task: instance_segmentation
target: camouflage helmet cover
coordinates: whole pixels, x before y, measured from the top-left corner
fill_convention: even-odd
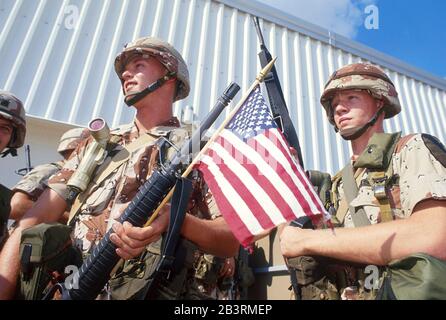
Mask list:
[[[180,82],[174,101],[180,100],[185,98],[188,96],[190,89],[190,85],[188,69],[186,63],[179,52],[170,44],[157,38],[151,37],[144,37],[138,39],[131,43],[127,44],[123,51],[116,56],[114,66],[116,72],[122,83],[123,83],[122,73],[125,71],[125,67],[130,60],[136,55],[142,55],[147,54],[154,57],[164,65],[169,72],[175,72],[177,78]]]
[[[401,107],[395,87],[389,77],[379,68],[370,64],[364,63],[356,63],[342,67],[332,75],[326,84],[322,95],[320,101],[324,108],[331,124],[335,125],[331,109],[331,101],[338,90],[344,90],[359,89],[368,90],[373,97],[384,100],[384,106],[385,118],[390,118],[396,115],[401,111]]]
[[[0,91],[0,117],[4,118],[11,121],[14,127],[14,131],[10,141],[7,146],[9,148],[18,148],[23,146],[26,134],[26,117],[25,110],[21,101],[15,96],[11,93],[6,91]]]
[[[61,136],[57,151],[59,153],[62,155],[66,151],[75,149],[77,146],[81,141],[89,136],[89,133],[87,129],[81,128],[74,128],[67,131]]]

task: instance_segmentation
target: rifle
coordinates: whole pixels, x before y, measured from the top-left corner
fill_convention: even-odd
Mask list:
[[[269,74],[264,79],[270,104],[271,111],[274,119],[290,145],[292,147],[296,150],[299,162],[302,168],[304,168],[302,154],[297,134],[291,120],[277,73],[275,66],[274,65]],[[253,17],[256,30],[260,43],[260,51],[258,54],[262,69],[273,59],[269,51],[265,45],[263,35],[261,30],[258,17]]]
[[[232,99],[240,88],[237,84],[232,83],[225,91],[219,99],[200,127],[194,134],[172,158],[168,163],[159,167],[141,187],[129,205],[124,211],[119,220],[120,223],[129,222],[134,226],[141,227],[148,221],[152,220],[161,207],[166,201],[166,197],[174,186],[181,172],[180,171],[181,164],[188,160],[193,147],[199,146],[200,142],[206,131]],[[93,299],[98,295],[109,279],[110,274],[117,263],[120,259],[116,252],[116,247],[110,240],[110,235],[114,232],[111,228],[103,238],[80,268],[78,276],[74,278],[76,286],[69,288],[65,288],[63,284],[58,284],[51,290],[47,296],[53,293],[58,289],[62,291],[62,300],[84,300]],[[183,176],[188,174],[187,169]]]
[[[30,172],[33,168],[31,164],[30,147],[29,145],[26,145],[25,149],[26,161],[26,166],[27,167],[16,170],[15,173],[21,176],[24,176]]]

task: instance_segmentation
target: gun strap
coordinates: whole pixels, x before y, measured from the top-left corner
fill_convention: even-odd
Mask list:
[[[123,148],[123,149],[113,156],[107,167],[106,167],[90,182],[88,189],[79,195],[78,195],[71,208],[69,218],[67,224],[70,225],[74,218],[77,214],[83,202],[85,196],[89,194],[91,190],[102,183],[113,171],[117,169],[129,159],[131,154],[136,150],[145,144],[152,142],[155,138],[148,134],[144,134],[138,138]]]
[[[152,297],[154,294],[160,275],[165,274],[169,277],[171,271],[174,271],[176,263],[175,262],[177,245],[180,238],[180,232],[185,216],[189,199],[193,189],[192,181],[184,177],[177,179],[177,180],[171,202],[170,219],[167,234],[166,232],[164,247],[161,253],[161,259],[152,277],[152,280],[146,290],[144,297]],[[186,252],[179,252],[179,254],[186,254]],[[179,264],[184,265],[181,262]]]
[[[358,187],[355,181],[353,170],[353,165],[349,164],[342,170],[342,178],[344,190],[345,197],[349,206],[349,210],[355,227],[365,226],[371,224],[365,212],[364,208],[360,207],[361,208],[356,208],[351,205],[351,202],[355,199],[358,194]]]

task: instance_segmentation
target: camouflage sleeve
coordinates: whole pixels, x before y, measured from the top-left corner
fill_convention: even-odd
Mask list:
[[[399,175],[400,187],[400,198],[403,215],[405,219],[411,215],[416,204],[423,200],[432,198],[435,199],[446,200],[446,150],[436,138],[428,135],[417,134],[404,145],[400,152],[393,157],[394,173]]]
[[[67,183],[76,169],[79,165],[82,158],[92,138],[84,139],[77,147],[70,157],[65,163],[62,169],[58,172],[49,178],[48,187],[55,191],[61,197],[66,200],[68,199],[68,194]]]
[[[211,219],[214,219],[221,216],[221,214],[216,203],[215,199],[210,190],[208,190],[208,191],[205,198],[206,199],[206,203],[208,208]]]
[[[201,218],[213,220],[221,215],[211,191],[204,180],[202,173],[196,170],[192,174],[194,189],[191,198],[190,209],[190,213]]]
[[[50,163],[48,164],[40,165],[36,167],[26,175],[13,187],[12,191],[15,192],[19,191],[24,193],[28,195],[35,202],[41,194],[47,187],[49,177],[61,169],[61,164],[55,163]]]

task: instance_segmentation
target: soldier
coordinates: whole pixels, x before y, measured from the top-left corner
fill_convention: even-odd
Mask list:
[[[12,191],[10,219],[17,221],[20,220],[25,213],[35,202],[47,187],[48,180],[52,175],[61,170],[66,160],[68,160],[73,151],[82,140],[88,137],[89,133],[88,130],[81,128],[73,128],[64,133],[61,137],[57,151],[64,159],[56,162],[40,165],[36,167],[27,174],[13,187]]]
[[[9,154],[13,156],[17,155],[16,149],[23,145],[26,133],[26,127],[25,110],[22,103],[19,99],[9,92],[4,91],[0,91],[0,152],[3,158]],[[6,234],[6,230],[10,209],[10,204],[11,193],[9,189],[0,184],[0,248]]]
[[[110,227],[115,231],[110,238],[117,246],[116,253],[124,259],[137,258],[126,261],[121,273],[133,268],[126,268],[126,263],[141,259],[145,255],[151,256],[160,247],[155,245],[167,228],[169,217],[167,205],[150,226],[142,228],[135,227],[126,222],[122,225],[116,222],[139,188],[151,174],[154,168],[159,165],[160,142],[165,138],[170,140],[174,144],[179,144],[185,137],[185,130],[179,127],[179,121],[173,117],[172,108],[173,102],[185,98],[189,94],[190,86],[187,66],[180,54],[168,43],[152,37],[145,37],[132,42],[115,58],[115,69],[121,82],[126,104],[135,108],[136,116],[133,122],[112,130],[113,148],[109,153],[110,157],[141,136],[146,136],[149,142],[132,151],[128,160],[108,175],[97,187],[90,190],[73,218],[74,229],[73,236],[76,244],[86,256],[90,252]],[[20,240],[20,234],[23,229],[43,221],[57,221],[67,207],[67,190],[66,183],[76,169],[92,139],[87,139],[81,143],[59,173],[50,179],[48,188],[20,222],[18,227],[9,239],[0,255],[0,298],[11,298],[14,292],[19,266],[18,248]],[[216,219],[211,220],[199,219],[188,212],[181,229],[181,235],[201,250],[221,257],[234,256],[239,245],[223,218],[216,213],[217,208],[212,197],[207,197],[206,207]],[[111,291],[112,298],[132,298],[139,292],[129,293],[127,287],[122,291],[127,294],[113,296]],[[142,265],[146,264],[146,273],[153,269],[153,259],[144,259]],[[118,288],[123,281],[118,271],[114,280],[114,286]],[[111,161],[106,159],[96,170],[101,171]],[[180,298],[180,293],[176,292],[163,297]],[[140,269],[141,264],[135,269]]]
[[[333,74],[326,85],[321,100],[330,122],[345,140],[350,141],[353,153],[350,163],[333,178],[331,191],[332,219],[335,229],[302,229],[286,226],[281,235],[281,253],[295,262],[293,266],[302,272],[296,274],[303,299],[363,299],[374,298],[377,293],[377,283],[366,286],[364,270],[367,265],[375,265],[381,272],[391,261],[420,253],[442,260],[446,259],[446,158],[446,150],[439,140],[427,134],[413,134],[400,138],[400,133],[386,134],[383,129],[383,121],[398,114],[401,108],[397,93],[391,80],[382,70],[370,64],[358,63],[343,67]]]

